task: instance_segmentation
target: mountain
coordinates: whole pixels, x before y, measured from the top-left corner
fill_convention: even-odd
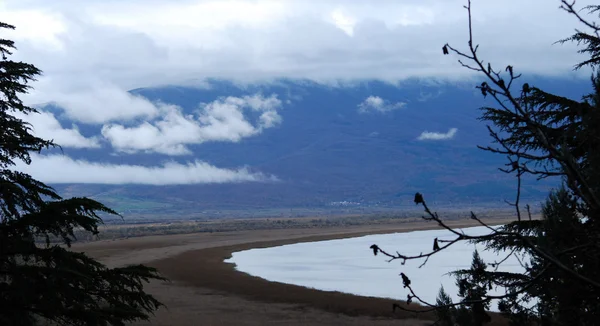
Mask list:
[[[411,80],[395,85],[374,81],[366,81],[349,85],[329,86],[307,81],[281,80],[270,83],[240,86],[227,81],[211,80],[208,88],[173,86],[135,89],[129,92],[153,101],[179,105],[185,114],[194,114],[202,103],[208,103],[227,96],[239,97],[260,94],[267,96],[275,95],[283,103],[278,112],[282,122],[236,142],[214,141],[188,146],[192,154],[173,156],[157,153],[118,154],[109,144],[97,149],[63,149],[72,158],[109,163],[152,166],[165,161],[185,162],[201,160],[220,168],[238,168],[245,165],[250,171],[276,176],[277,181],[187,185],[131,185],[53,184],[64,195],[85,194],[101,200],[123,212],[151,215],[205,216],[220,215],[277,215],[294,210],[334,211],[342,207],[366,211],[380,209],[405,209],[412,206],[412,197],[416,191],[424,193],[429,202],[435,207],[506,207],[504,200],[514,199],[516,179],[497,170],[506,163],[506,158],[480,150],[476,145],[490,145],[490,140],[484,122],[478,120],[480,106],[496,104],[490,99],[484,99],[475,87],[476,81],[458,83]],[[569,78],[532,78],[528,83],[565,96],[579,98],[590,89],[589,81]],[[524,187],[523,198],[535,205],[557,180],[542,183],[529,180]],[[84,136],[100,135],[101,125],[82,125],[79,129]],[[429,137],[446,139],[418,139],[423,132],[438,133]],[[59,114],[60,124],[69,125],[74,122]],[[247,112],[247,119],[254,121],[260,118],[256,113]],[[59,112],[55,106],[45,108]]]

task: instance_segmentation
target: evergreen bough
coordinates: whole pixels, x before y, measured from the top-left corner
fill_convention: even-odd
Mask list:
[[[15,47],[13,41],[0,38],[0,325],[34,325],[48,322],[59,325],[123,325],[127,322],[147,319],[162,304],[145,291],[143,285],[153,279],[164,280],[155,269],[141,265],[109,268],[83,253],[73,252],[69,248],[75,239],[74,230],[81,229],[98,235],[98,226],[103,222],[99,214],[119,214],[99,202],[86,198],[63,199],[49,186],[23,173],[14,170],[16,160],[31,164],[30,153],[57,146],[53,141],[39,138],[33,135],[29,124],[18,118],[13,114],[37,114],[36,109],[27,106],[18,98],[30,89],[29,84],[41,71],[31,64],[8,60]],[[15,28],[11,25],[0,22],[0,31]]]

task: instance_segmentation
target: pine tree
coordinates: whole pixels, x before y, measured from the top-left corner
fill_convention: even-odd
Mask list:
[[[454,326],[456,317],[456,307],[452,305],[452,299],[447,293],[442,286],[439,291],[438,295],[436,299],[436,304],[439,308],[435,312],[437,319],[435,325],[440,326]]]
[[[14,116],[16,112],[24,114],[36,114],[36,109],[25,105],[19,97],[30,89],[29,84],[41,71],[31,64],[12,61],[8,58],[15,48],[13,40],[0,39],[0,273],[0,325],[35,325],[42,321],[48,321],[61,325],[121,325],[134,320],[144,320],[161,305],[154,297],[144,292],[143,285],[151,279],[162,279],[155,269],[140,265],[129,266],[111,269],[84,254],[71,251],[69,247],[74,239],[74,230],[81,229],[98,235],[98,225],[103,222],[99,214],[117,214],[113,210],[89,198],[77,198],[63,199],[50,187],[26,174],[13,170],[16,159],[31,164],[30,153],[57,146],[51,141],[32,136],[30,125]],[[14,29],[14,26],[0,22],[0,30]],[[56,238],[60,239],[63,246],[50,241]],[[41,238],[43,243],[35,242]]]
[[[488,287],[491,284],[486,274],[487,265],[480,256],[477,250],[474,251],[470,269],[466,270],[460,270],[450,273],[456,276],[456,281],[459,289],[458,296],[462,298],[458,313],[457,320],[460,325],[465,325],[480,326],[491,321],[490,317],[486,312],[489,308],[490,302],[480,300],[486,296]]]
[[[455,325],[468,326],[481,326],[491,321],[490,315],[485,311],[489,309],[489,302],[481,301],[489,289],[490,283],[486,276],[487,265],[480,256],[477,250],[474,251],[470,269],[459,270],[450,273],[456,277],[456,282],[459,291],[457,295],[461,298],[460,302],[455,305],[442,286],[436,300],[437,309],[434,311],[438,319],[436,325],[443,326],[441,325],[451,326]]]

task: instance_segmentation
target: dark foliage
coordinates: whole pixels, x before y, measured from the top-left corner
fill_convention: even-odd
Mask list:
[[[460,305],[456,313],[456,320],[461,325],[467,325],[480,326],[492,320],[485,310],[489,309],[490,302],[480,300],[486,295],[488,288],[491,284],[486,277],[486,264],[479,255],[476,250],[473,254],[472,264],[470,270],[461,270],[453,272],[456,276],[459,293],[458,294],[464,304]]]
[[[0,38],[0,279],[0,325],[35,325],[44,320],[63,325],[123,325],[128,321],[144,320],[161,305],[155,298],[143,291],[143,284],[152,279],[162,279],[155,269],[139,265],[111,269],[84,254],[71,251],[69,247],[75,239],[74,232],[83,230],[96,235],[102,220],[98,214],[117,214],[112,210],[97,201],[86,198],[63,199],[50,187],[26,174],[12,170],[17,159],[27,164],[31,163],[30,152],[39,152],[45,148],[56,146],[53,142],[32,136],[29,124],[13,116],[15,112],[35,114],[36,110],[23,104],[19,97],[30,89],[28,83],[42,72],[30,64],[12,61],[7,58],[15,48],[12,41]],[[11,25],[0,23],[0,29],[15,29]],[[44,244],[35,243],[38,238],[47,239]],[[51,243],[51,239],[61,239],[61,244]]]
[[[482,260],[477,251],[473,253],[472,265],[470,270],[461,270],[453,272],[456,277],[456,283],[459,290],[458,295],[461,299],[461,303],[457,305],[453,304],[451,297],[441,288],[435,303],[438,308],[435,312],[438,318],[436,325],[451,326],[457,325],[466,326],[481,326],[491,321],[491,318],[487,312],[490,302],[480,300],[485,296],[490,283],[485,278],[486,263]]]
[[[438,326],[453,326],[456,324],[457,308],[456,306],[452,305],[452,300],[450,296],[446,292],[442,286],[439,291],[438,296],[436,300],[436,306],[441,307],[435,311],[436,315],[438,319],[435,324]]]
[[[575,69],[591,67],[593,92],[579,100],[557,96],[527,83],[518,84],[520,76],[511,65],[498,71],[478,57],[478,46],[473,42],[470,0],[466,7],[469,19],[469,33],[468,52],[463,52],[447,44],[443,54],[452,53],[460,57],[459,63],[464,67],[483,74],[487,80],[477,87],[483,96],[494,99],[497,107],[483,107],[481,120],[489,124],[488,129],[496,145],[481,149],[506,156],[508,161],[502,172],[515,175],[517,182],[515,202],[506,202],[516,209],[516,220],[500,227],[490,227],[472,213],[472,218],[488,229],[489,233],[482,235],[469,235],[449,227],[439,215],[429,209],[423,196],[419,192],[415,197],[415,203],[423,205],[426,215],[422,219],[435,222],[452,233],[453,239],[445,239],[439,249],[413,256],[390,254],[378,247],[377,251],[395,260],[424,259],[423,266],[429,257],[460,241],[475,243],[500,254],[500,260],[486,265],[475,251],[472,267],[454,272],[462,300],[453,303],[442,290],[435,305],[425,302],[408,285],[409,297],[436,310],[439,318],[438,324],[481,325],[489,321],[485,311],[494,303],[513,325],[597,325],[600,317],[600,187],[600,75],[595,68],[600,61],[600,28],[576,10],[573,3],[563,0],[561,8],[578,19],[587,31],[577,30],[573,36],[558,42],[575,41],[581,48],[579,52],[590,58],[576,65]],[[542,219],[532,219],[528,205],[521,204],[521,179],[527,175],[539,178],[560,178],[562,186],[551,192],[543,206]],[[523,267],[522,273],[502,271],[502,265],[510,257],[516,257]],[[585,7],[589,14],[598,14],[600,6]],[[487,292],[496,287],[505,295],[492,295]]]

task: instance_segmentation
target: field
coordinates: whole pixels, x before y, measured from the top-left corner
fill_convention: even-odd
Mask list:
[[[274,246],[299,242],[342,238],[370,234],[410,231],[435,228],[434,224],[413,220],[399,219],[382,224],[337,226],[325,228],[303,228],[261,229],[146,236],[115,240],[106,240],[75,244],[73,250],[86,252],[110,266],[139,263],[149,264],[158,268],[171,282],[153,282],[146,288],[167,306],[160,309],[150,323],[139,323],[138,325],[303,325],[311,324],[328,325],[429,325],[433,320],[433,316],[426,314],[417,315],[399,312],[392,313],[392,300],[362,297],[346,294],[320,291],[291,285],[271,282],[236,271],[233,265],[222,262],[233,252],[250,248]],[[456,226],[472,226],[474,221],[464,219],[448,222]],[[505,222],[507,218],[487,219],[493,224]]]
[[[403,224],[409,222],[420,221],[421,212],[401,212],[395,211],[390,213],[366,214],[322,215],[310,215],[306,217],[265,217],[243,218],[238,217],[199,219],[190,218],[184,219],[171,219],[160,216],[152,218],[147,217],[133,218],[128,214],[124,219],[105,219],[106,224],[99,227],[101,232],[99,236],[93,236],[88,233],[76,232],[77,238],[81,241],[111,240],[141,236],[195,233],[206,233],[236,231],[287,229],[324,229],[341,227],[358,226],[388,225]],[[489,210],[477,212],[477,216],[484,219],[494,217],[510,218],[515,213],[511,211],[493,211]],[[444,210],[444,220],[459,220],[470,217],[470,211],[448,211]]]

